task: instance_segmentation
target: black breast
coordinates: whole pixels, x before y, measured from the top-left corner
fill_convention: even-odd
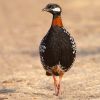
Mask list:
[[[71,66],[74,61],[76,54],[76,46],[74,40],[70,35],[69,33],[65,31],[65,29],[55,26],[52,26],[45,37],[43,39],[40,45],[40,55],[41,61],[45,69],[49,69],[54,66],[60,64],[63,70],[67,71]]]

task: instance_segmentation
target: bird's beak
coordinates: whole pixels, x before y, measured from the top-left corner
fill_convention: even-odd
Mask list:
[[[45,8],[43,8],[42,11],[47,11],[48,13],[49,9]]]
[[[46,11],[46,8],[43,8],[42,11]]]

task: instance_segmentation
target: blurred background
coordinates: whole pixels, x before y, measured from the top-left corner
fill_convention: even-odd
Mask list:
[[[59,99],[64,100],[100,100],[100,44],[100,1],[98,0],[0,0],[0,98],[3,100],[7,99],[10,100],[35,100],[33,99],[42,100],[52,99],[56,100],[55,96],[53,96],[53,82],[51,77],[46,77],[45,75],[45,71],[44,71],[40,62],[39,55],[38,51],[40,42],[43,37],[47,32],[51,25],[52,18],[51,14],[44,12],[40,10],[45,7],[47,4],[52,2],[55,3],[59,4],[62,8],[63,9],[62,16],[63,23],[65,27],[71,34],[75,39],[77,46],[77,57],[75,62],[71,70],[64,76],[63,83],[64,92],[62,96],[58,97]]]

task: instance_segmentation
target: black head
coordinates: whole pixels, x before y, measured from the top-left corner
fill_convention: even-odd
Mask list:
[[[62,10],[60,6],[57,4],[51,3],[47,5],[43,10],[44,11],[50,12],[50,13],[54,15],[61,14]]]

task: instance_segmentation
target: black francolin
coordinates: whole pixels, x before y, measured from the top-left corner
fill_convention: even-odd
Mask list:
[[[62,10],[60,6],[57,4],[56,4],[51,3],[47,5],[43,10],[44,11],[46,11],[52,14],[53,15],[52,24],[49,30],[45,36],[42,40],[40,44],[39,50],[40,54],[40,58],[43,66],[46,71],[46,75],[51,76],[53,76],[55,89],[55,94],[58,95],[59,95],[60,90],[60,86],[61,80],[65,72],[68,71],[69,67],[70,69],[75,59],[76,55],[76,46],[74,40],[72,36],[70,36],[69,32],[65,30],[65,28],[63,26],[61,18],[61,14]],[[57,82],[56,76],[59,76],[59,80]]]

